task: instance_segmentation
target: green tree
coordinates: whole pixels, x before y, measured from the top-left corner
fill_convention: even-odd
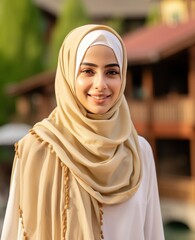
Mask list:
[[[124,34],[125,29],[124,28],[124,18],[120,17],[114,17],[106,21],[106,25],[110,26],[111,27],[120,34],[122,34],[120,35]]]
[[[79,26],[89,23],[90,21],[89,17],[85,8],[81,0],[65,0],[62,2],[62,6],[61,11],[59,15],[54,29],[51,38],[50,46],[48,56],[48,63],[49,67],[54,68],[55,68],[57,63],[57,59],[60,47],[66,35],[73,29]]]
[[[13,110],[13,102],[6,95],[4,90],[7,84],[19,81],[31,75],[40,71],[43,67],[43,53],[44,49],[43,38],[43,28],[42,19],[38,9],[33,5],[32,0],[20,0],[14,1],[0,0],[0,27],[1,31],[0,44],[0,112],[1,110],[0,118],[0,125],[8,121],[10,114]]]
[[[153,8],[152,6],[148,14],[146,21],[146,25],[148,25],[148,26],[157,24],[161,22],[161,18],[160,9],[158,5],[156,6],[157,5],[153,5]]]

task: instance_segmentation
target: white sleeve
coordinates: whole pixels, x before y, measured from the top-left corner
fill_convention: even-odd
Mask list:
[[[148,197],[146,214],[144,230],[145,234],[145,240],[149,240],[153,239],[158,240],[164,240],[164,234],[162,218],[161,213],[159,195],[157,181],[155,165],[153,154],[150,146],[148,144],[147,153],[148,158],[149,156],[150,162],[150,166],[149,173],[150,171],[149,184],[149,190]]]
[[[9,196],[4,221],[1,238],[1,240],[22,240],[22,231],[21,224],[19,220],[19,187],[15,187],[19,184],[19,160],[16,160],[16,164],[14,170]]]

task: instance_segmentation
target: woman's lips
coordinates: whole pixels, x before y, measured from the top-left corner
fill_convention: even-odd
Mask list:
[[[111,96],[109,95],[104,95],[106,94],[102,95],[98,95],[88,94],[95,102],[100,103],[104,102],[106,100]]]

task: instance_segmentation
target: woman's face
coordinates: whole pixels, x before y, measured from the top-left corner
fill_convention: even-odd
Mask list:
[[[79,68],[77,77],[75,81],[75,85],[76,95],[81,104],[85,107],[87,111],[96,114],[103,114],[107,112],[113,105],[117,99],[119,95],[122,83],[120,75],[120,69],[116,58],[114,53],[112,49],[106,46],[102,45],[96,45],[90,47],[86,52],[82,61]]]

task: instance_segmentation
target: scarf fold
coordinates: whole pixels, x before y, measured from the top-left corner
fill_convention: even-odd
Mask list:
[[[127,60],[124,45],[119,35],[112,29],[103,25],[85,25],[74,30],[66,37],[60,50],[55,82],[55,87],[57,106],[50,116],[34,126],[30,135],[22,140],[18,148],[20,159],[27,159],[22,161],[21,168],[21,195],[20,204],[23,211],[24,230],[32,237],[28,239],[55,240],[63,239],[74,240],[95,240],[100,239],[101,225],[102,218],[101,209],[101,204],[119,204],[129,199],[137,190],[139,186],[141,177],[140,153],[137,134],[132,123],[127,103],[124,96],[124,92],[126,81],[126,76]],[[105,30],[112,34],[117,38],[121,45],[123,53],[122,78],[122,85],[119,97],[114,105],[107,113],[100,115],[88,113],[78,101],[76,97],[74,88],[75,74],[77,50],[82,40],[87,34],[97,30]],[[69,173],[64,175],[64,168],[60,166],[66,166]],[[24,211],[30,203],[31,205],[29,211]],[[33,144],[32,135],[36,137]],[[34,195],[30,197],[30,190]],[[26,144],[30,150],[23,146]]]

